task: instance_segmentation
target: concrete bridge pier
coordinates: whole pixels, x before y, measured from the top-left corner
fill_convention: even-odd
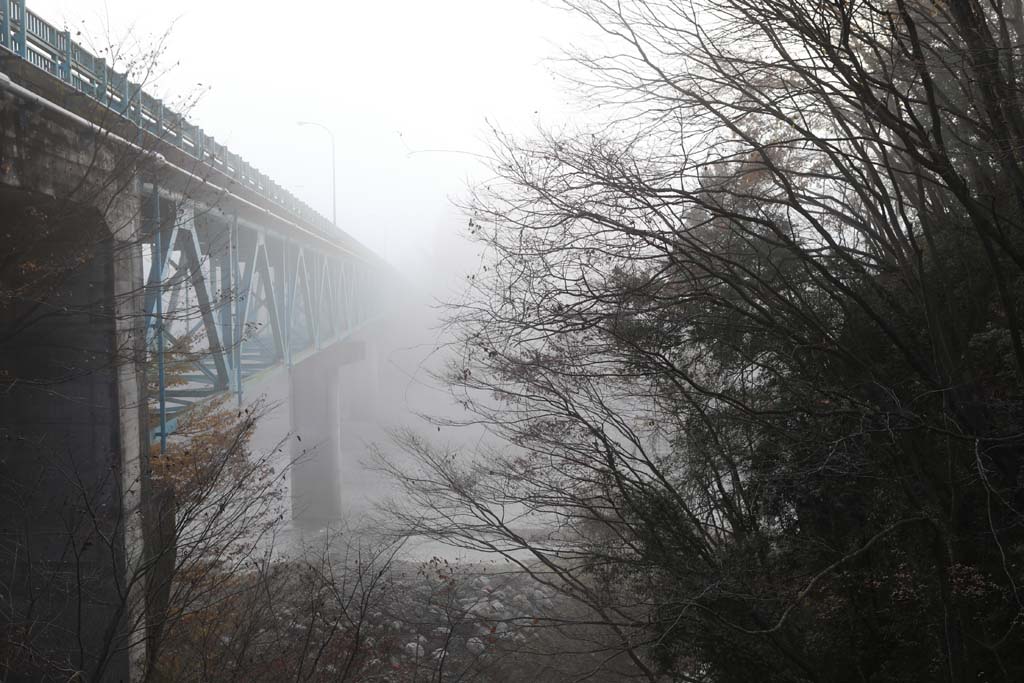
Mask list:
[[[340,453],[343,477],[341,483],[344,512],[352,519],[370,511],[373,504],[380,499],[381,488],[380,476],[362,466],[369,455],[368,448],[370,443],[384,444],[388,441],[387,427],[393,424],[393,418],[383,404],[381,386],[379,340],[371,333],[366,340],[365,353],[361,362],[346,365],[340,368],[342,396],[339,418],[340,426]]]
[[[144,561],[143,502],[148,443],[145,427],[145,390],[141,359],[141,259],[136,239],[138,206],[131,196],[108,199],[105,213],[97,207],[104,197],[81,203],[5,186],[0,181],[0,220],[10,257],[4,268],[0,300],[0,562],[6,582],[0,627],[7,641],[5,664],[12,667],[8,680],[42,680],[48,663],[81,673],[89,681],[123,681],[142,667],[146,648],[144,582],[137,568]]]
[[[293,366],[290,371],[290,405],[293,437],[291,455],[293,460],[290,479],[292,522],[301,539],[309,539],[328,527],[337,525],[343,520],[342,423],[342,395],[345,390],[341,380],[343,370],[362,365],[365,354],[364,346],[357,342],[348,342],[335,345]]]

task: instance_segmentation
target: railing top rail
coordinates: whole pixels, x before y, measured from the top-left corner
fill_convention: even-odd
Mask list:
[[[30,63],[54,76],[191,157],[231,177],[248,190],[279,207],[325,237],[335,239],[342,236],[341,230],[330,221],[231,151],[197,126],[189,123],[184,115],[165,108],[163,102],[143,91],[141,86],[130,81],[127,74],[115,71],[103,58],[94,55],[81,45],[73,41],[69,31],[60,30],[27,9],[24,0],[0,0],[0,45]]]

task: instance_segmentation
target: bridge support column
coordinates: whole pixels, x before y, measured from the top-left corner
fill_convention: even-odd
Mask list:
[[[384,430],[395,421],[382,404],[381,395],[378,341],[371,337],[365,341],[365,352],[360,361],[341,367],[340,447],[343,477],[342,482],[343,501],[346,512],[358,516],[369,512],[373,502],[379,498],[381,487],[379,476],[362,465],[368,455],[367,442],[387,443],[388,437]]]
[[[292,441],[291,499],[293,524],[302,537],[341,520],[341,490],[338,411],[339,411],[339,369],[314,359],[292,367],[290,392],[291,396],[292,428],[295,437]]]
[[[315,354],[292,367],[290,377],[290,400],[292,420],[292,456],[294,460],[291,471],[290,482],[293,524],[301,536],[315,533],[342,520],[342,464],[341,441],[342,410],[341,397],[344,390],[341,380],[344,368],[364,358],[364,344],[348,342],[334,345]]]
[[[47,665],[59,666],[65,677],[94,681],[140,680],[146,663],[147,612],[145,562],[146,470],[148,464],[141,317],[142,262],[137,242],[138,200],[128,195],[111,201],[105,213],[94,207],[56,200],[42,195],[0,188],[0,215],[4,216],[12,262],[5,273],[22,288],[6,288],[0,307],[0,454],[0,563],[11,578],[6,586],[2,625],[12,637],[25,637],[25,642],[11,641],[8,675],[17,680],[49,679]]]

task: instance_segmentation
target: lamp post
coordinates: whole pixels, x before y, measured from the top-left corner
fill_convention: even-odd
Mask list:
[[[298,125],[303,126],[313,126],[318,127],[326,131],[330,137],[331,142],[332,178],[332,224],[337,228],[336,201],[336,155],[335,138],[331,129],[324,125],[316,122],[308,121],[297,121]]]

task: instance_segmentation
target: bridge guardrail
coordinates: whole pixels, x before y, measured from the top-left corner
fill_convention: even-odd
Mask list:
[[[60,30],[27,9],[25,0],[0,0],[0,45],[40,69],[45,71],[198,161],[215,169],[284,210],[324,235],[336,238],[341,236],[340,228],[296,197],[197,126],[188,122],[185,116],[166,108],[162,101],[144,92],[141,85],[132,83],[127,74],[115,71],[104,58],[95,56],[72,39],[70,31]]]

